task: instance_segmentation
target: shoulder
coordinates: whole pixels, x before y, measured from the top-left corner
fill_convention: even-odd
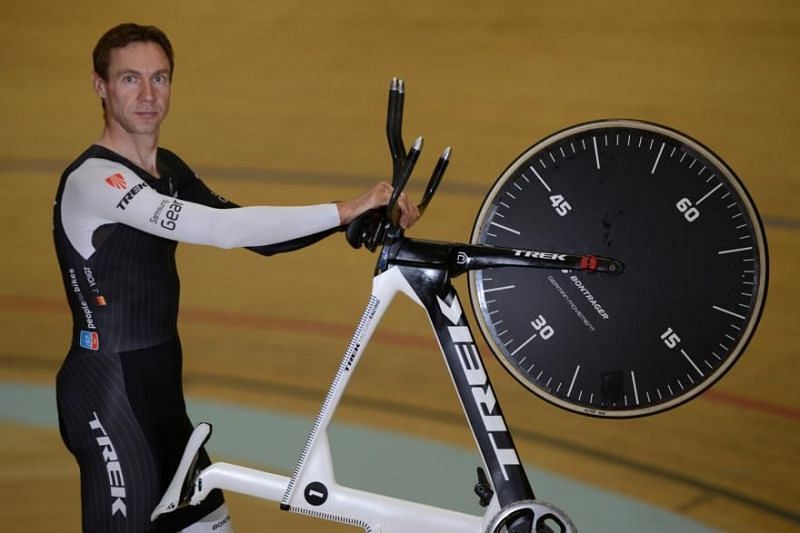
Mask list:
[[[67,178],[73,181],[88,182],[95,182],[118,188],[126,188],[129,183],[143,181],[131,168],[120,162],[98,157],[90,157],[85,159],[70,172],[67,174]]]
[[[83,203],[91,198],[97,201],[118,201],[120,195],[133,191],[137,192],[148,185],[136,172],[123,162],[115,159],[105,157],[102,153],[91,151],[66,170],[64,177],[64,194],[68,197],[75,199],[81,197],[86,199]]]
[[[105,157],[103,153],[93,151],[85,155],[65,176],[56,201],[65,229],[69,234],[71,228],[76,242],[84,237],[74,235],[75,230],[82,232],[87,228],[94,228],[105,223],[122,222],[121,216],[133,199],[145,196],[150,185],[123,161]],[[86,252],[90,247],[82,248]]]
[[[93,173],[95,169],[103,167],[102,161],[112,162],[105,150],[101,147],[96,145],[92,145],[81,154],[65,168],[62,174],[62,178],[65,179],[78,175],[79,176],[89,173]]]
[[[113,152],[99,145],[93,145],[86,150],[66,168],[63,174],[64,178],[91,179],[105,178],[117,173],[119,173],[126,177],[130,176],[130,179],[140,180],[141,179],[125,159]]]

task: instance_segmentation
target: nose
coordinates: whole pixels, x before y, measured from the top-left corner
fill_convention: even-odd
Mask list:
[[[140,98],[145,101],[152,101],[155,96],[155,90],[153,86],[150,82],[146,82],[142,84],[142,89],[140,93]]]

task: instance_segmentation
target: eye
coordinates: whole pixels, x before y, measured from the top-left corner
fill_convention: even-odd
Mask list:
[[[122,81],[127,84],[132,84],[137,82],[137,79],[135,75],[131,74],[126,74],[128,75],[123,76]]]
[[[169,83],[169,79],[167,75],[165,74],[158,74],[153,77],[153,82],[159,85],[166,85]]]

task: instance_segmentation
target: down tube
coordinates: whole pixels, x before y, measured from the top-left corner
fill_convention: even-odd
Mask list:
[[[427,311],[473,434],[490,476],[501,507],[520,500],[534,498],[533,492],[501,410],[456,292],[449,282],[444,282],[438,291],[424,290],[416,291]],[[419,278],[406,270],[405,275],[415,289],[420,286],[415,281],[423,285],[429,283],[430,277],[418,274]]]

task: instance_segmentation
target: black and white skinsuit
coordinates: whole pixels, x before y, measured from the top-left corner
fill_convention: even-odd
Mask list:
[[[54,204],[54,236],[56,252],[73,321],[72,343],[57,377],[57,399],[61,436],[80,466],[83,531],[112,532],[179,531],[224,505],[219,490],[199,506],[164,515],[152,524],[149,517],[173,475],[192,429],[184,401],[181,377],[182,357],[177,328],[179,281],[175,260],[177,241],[218,246],[223,248],[248,247],[264,256],[300,248],[338,231],[340,222],[335,203],[298,207],[239,207],[211,191],[177,155],[159,147],[157,155],[158,178],[119,155],[99,145],[92,145],[63,172]],[[210,464],[204,451],[200,459],[201,465]]]

